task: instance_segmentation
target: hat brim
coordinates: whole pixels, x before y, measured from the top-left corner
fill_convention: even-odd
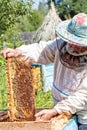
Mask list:
[[[73,42],[80,46],[87,46],[87,39],[80,37],[77,36],[71,33],[67,30],[68,26],[68,25],[70,22],[70,20],[65,20],[67,21],[64,21],[58,24],[56,28],[56,35],[60,37],[62,39],[67,42]]]

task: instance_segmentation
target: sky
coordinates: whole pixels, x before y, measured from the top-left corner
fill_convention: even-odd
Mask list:
[[[43,2],[42,1],[46,2],[48,0],[33,0],[35,4],[34,4],[33,8],[36,9],[38,8],[39,2]],[[55,0],[55,2],[59,2],[63,0],[61,0]]]
[[[34,9],[37,9],[39,4],[39,2],[43,1],[47,1],[45,0],[33,0],[35,3],[33,6]]]

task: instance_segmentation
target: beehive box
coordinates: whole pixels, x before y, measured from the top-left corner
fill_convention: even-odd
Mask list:
[[[39,90],[44,90],[42,91],[46,92],[52,89],[53,82],[53,78],[54,64],[41,65],[39,64],[32,64],[34,77],[34,86],[36,93],[38,89]]]
[[[71,118],[71,117],[66,118],[68,117],[64,114],[61,115],[51,119],[50,121],[32,121],[22,122],[14,121],[16,122],[11,122],[5,121],[7,122],[3,121],[5,122],[0,122],[0,130],[70,130],[68,129],[73,130],[78,130],[77,121],[77,120],[75,116]],[[1,119],[1,115],[0,117]]]
[[[45,65],[42,65],[42,79],[43,91],[46,92],[52,89],[53,83],[53,74],[54,68],[54,64],[49,64]]]
[[[35,91],[40,90],[44,90],[42,91],[47,92],[52,89],[53,83],[53,76],[54,64],[41,65],[39,64],[32,64],[34,76],[34,85]]]

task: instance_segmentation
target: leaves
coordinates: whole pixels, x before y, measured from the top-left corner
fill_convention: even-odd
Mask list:
[[[48,1],[48,5],[49,5],[51,1],[53,1],[55,3],[57,10],[58,13],[61,19],[64,20],[72,18],[75,14],[80,13],[82,12],[87,13],[87,0],[84,0],[84,2],[83,4],[83,0],[47,0]]]
[[[16,22],[18,22],[18,18],[21,18],[18,16],[22,16],[26,14],[26,13],[29,14],[30,14],[31,6],[32,6],[31,1],[27,0],[27,2],[23,2],[22,0],[13,0],[15,1],[11,0],[4,0],[6,1],[0,0],[0,36],[2,34],[11,26]]]
[[[87,13],[87,0],[84,0],[84,4],[83,5],[83,0],[77,0],[79,1],[73,0],[62,0],[62,2],[61,2],[57,5],[57,9],[59,13],[59,15],[62,19],[63,20],[72,18],[75,14],[80,13],[82,12]]]

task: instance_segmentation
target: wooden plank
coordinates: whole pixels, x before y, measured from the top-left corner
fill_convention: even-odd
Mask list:
[[[40,122],[31,121],[27,122],[0,122],[0,130],[51,130],[51,122]]]
[[[23,122],[25,121],[21,122],[18,121],[10,122],[8,117],[7,121],[4,120],[3,116],[7,117],[7,111],[4,111],[0,113],[0,117],[2,122],[0,122],[0,130],[63,130],[64,126],[66,126],[67,123],[72,119],[72,115],[70,114],[71,115],[63,113],[60,115],[53,118],[49,121],[44,121],[46,122],[40,121],[29,121]],[[36,113],[40,111],[40,109],[36,109]]]

